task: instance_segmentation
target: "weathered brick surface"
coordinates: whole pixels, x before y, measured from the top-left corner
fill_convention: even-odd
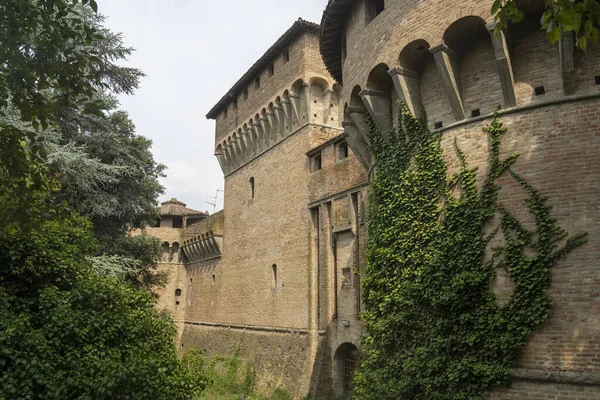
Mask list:
[[[516,152],[522,154],[513,169],[550,199],[554,214],[565,229],[572,233],[588,231],[589,242],[575,251],[553,269],[550,290],[554,303],[551,317],[533,336],[515,366],[521,369],[600,374],[599,330],[600,290],[600,231],[598,227],[600,216],[600,144],[600,116],[598,99],[583,100],[565,96],[592,95],[599,91],[594,78],[600,75],[600,46],[591,47],[585,55],[576,49],[574,59],[575,71],[565,76],[574,82],[572,91],[564,93],[557,46],[551,45],[539,27],[539,16],[533,15],[508,29],[507,35],[517,106],[522,108],[501,116],[509,131],[503,137],[502,150],[504,155]],[[479,109],[482,116],[488,114],[504,102],[491,39],[482,25],[493,21],[490,12],[492,0],[459,1],[431,0],[385,1],[385,10],[369,23],[365,23],[365,1],[355,1],[344,25],[348,54],[343,63],[344,96],[346,103],[357,89],[373,89],[376,83],[368,78],[375,67],[383,63],[390,68],[400,66],[412,68],[421,76],[419,92],[431,126],[440,121],[445,127],[458,122],[450,105],[449,93],[442,82],[438,66],[431,55],[416,59],[401,59],[400,54],[405,47],[416,40],[422,40],[423,50],[444,43],[456,52],[458,58],[454,65],[460,99],[468,120],[473,110]],[[484,178],[488,151],[488,136],[481,130],[488,120],[464,121],[442,132],[441,140],[450,173],[457,171],[458,163],[453,147],[455,138],[471,165],[479,167],[479,182]],[[490,395],[490,399],[565,399],[600,398],[597,386],[516,381],[510,389],[499,390]],[[503,188],[501,201],[529,226],[533,224],[523,201],[527,194],[509,175],[499,180]],[[491,286],[498,294],[499,303],[506,301],[514,285],[502,270]],[[543,86],[545,93],[537,96],[533,89]],[[545,106],[533,109],[529,106],[543,102]],[[462,17],[471,17],[470,22],[460,21]],[[414,51],[405,53],[416,57]],[[389,98],[396,96],[393,89]]]

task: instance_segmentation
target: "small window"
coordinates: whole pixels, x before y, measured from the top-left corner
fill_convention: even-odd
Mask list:
[[[178,288],[177,290],[176,288],[175,295],[176,296],[178,297],[182,295],[182,290]]]
[[[233,109],[236,110],[238,109],[238,106],[237,99],[235,99],[232,104],[233,104]]]
[[[227,119],[228,115],[228,108],[227,105],[224,109],[223,115],[223,119]]]
[[[342,160],[347,158],[348,156],[348,146],[346,142],[344,141],[340,143],[339,143],[337,147],[337,160]]]
[[[183,228],[183,218],[174,218],[173,221],[173,228]]]
[[[443,122],[441,121],[437,121],[439,122],[435,122],[434,127],[436,129],[441,129],[443,126]]]
[[[250,199],[254,199],[255,195],[255,181],[253,177],[251,177],[249,181],[250,189]]]
[[[261,84],[260,80],[260,76],[258,76],[255,80],[255,89],[259,89]]]
[[[212,286],[215,286],[216,281],[216,277],[213,273],[212,277],[212,281],[211,279]]]
[[[539,86],[534,89],[535,93],[536,96],[540,96],[545,94],[545,90],[544,86]]]
[[[369,23],[377,16],[385,10],[385,0],[366,0],[365,9],[365,20],[367,24]]]
[[[284,63],[286,63],[290,61],[290,55],[289,48],[284,51],[283,56]]]
[[[269,71],[269,77],[272,77],[274,74],[274,63],[271,63],[269,66],[268,73]]]
[[[274,264],[272,266],[272,285],[273,289],[276,289],[278,284],[277,277],[277,266],[278,265]]]
[[[176,301],[176,305],[180,305],[180,301]]]
[[[472,119],[473,117],[477,117],[481,115],[480,110],[481,109],[476,109],[471,111],[471,115]]]
[[[595,81],[596,85],[600,85],[600,76],[595,76]]]
[[[319,151],[319,153],[312,156],[311,155],[310,161],[310,165],[311,173],[320,170],[322,165],[321,164],[321,154]]]
[[[244,101],[248,99],[248,88],[245,88],[243,91],[243,96],[242,96]]]

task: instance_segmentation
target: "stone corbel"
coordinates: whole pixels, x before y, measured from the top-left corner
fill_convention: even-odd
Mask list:
[[[575,87],[575,73],[574,50],[574,38],[573,31],[562,31],[561,38],[559,44],[559,50],[561,73],[563,94],[568,95],[573,94]]]
[[[293,116],[297,122],[299,127],[301,124],[301,111],[302,113],[301,104],[301,98],[299,95],[295,94],[290,94],[289,96],[293,113]],[[293,130],[292,126],[290,126],[290,130]]]
[[[368,171],[370,167],[372,158],[370,150],[368,145],[365,141],[363,137],[355,123],[351,121],[344,121],[342,124],[344,131],[343,135],[345,140],[350,147],[357,158],[364,168]]]
[[[346,113],[352,122],[354,123],[362,137],[362,140],[370,146],[369,132],[369,128],[367,122],[367,112],[364,108],[360,107],[347,107]]]
[[[260,121],[256,121],[253,123],[253,127],[255,134],[256,141],[255,145],[256,145],[258,149],[257,153],[260,153],[265,147],[264,142],[265,144],[264,137],[264,132],[262,129],[262,125],[258,122]]]
[[[465,119],[465,114],[464,107],[460,91],[460,85],[458,65],[459,56],[451,49],[442,43],[441,45],[430,48],[430,52],[433,54],[443,85],[451,106],[456,122]]]
[[[265,148],[270,148],[271,128],[269,122],[265,116],[260,116],[259,121],[263,134],[264,149]]]
[[[222,149],[220,149],[215,152],[215,155],[218,161],[222,171],[225,173],[225,169],[226,163],[225,157]]]
[[[310,121],[310,113],[311,109],[312,97],[309,85],[308,83],[304,83],[303,86],[303,90],[302,88],[304,100],[305,101],[304,108],[306,115],[306,121]],[[299,122],[299,126],[301,126],[303,122]]]
[[[266,117],[269,125],[270,131],[270,143],[273,144],[277,142],[278,134],[278,127],[279,125],[276,119],[276,115],[273,111],[269,110],[268,112],[267,110]]]
[[[290,100],[285,98],[281,101],[282,105],[284,114],[284,122],[285,132],[288,133],[292,131],[293,121],[293,109],[292,104]]]
[[[392,78],[396,92],[399,98],[407,107],[414,117],[420,117],[422,105],[420,85],[421,81],[421,75],[418,73],[405,68],[400,67],[389,70],[388,73]]]
[[[323,124],[326,125],[330,125],[331,106],[331,102],[333,91],[330,87],[325,92],[324,98],[323,111]]]
[[[274,107],[274,112],[276,120],[278,124],[278,129],[280,137],[281,138],[285,137],[285,120],[284,122],[285,115],[284,111],[282,107],[278,105],[277,105],[275,106]]]
[[[384,137],[387,138],[389,133],[390,123],[391,97],[388,93],[372,90],[362,90],[359,94],[369,114]]]
[[[494,50],[494,54],[499,76],[503,94],[504,107],[508,108],[516,106],[516,99],[514,77],[509,50],[508,49],[505,33],[501,31],[496,35],[495,33],[496,23],[486,24],[486,26],[490,34]]]

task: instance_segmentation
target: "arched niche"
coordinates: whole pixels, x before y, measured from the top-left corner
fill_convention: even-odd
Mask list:
[[[491,36],[484,20],[478,16],[466,16],[452,23],[446,30],[443,36],[444,44],[451,50],[447,53],[451,63],[447,67],[451,70],[457,82],[459,91],[458,95],[462,102],[464,117],[468,118],[493,112],[504,103],[503,94]]]
[[[310,108],[310,121],[326,125],[329,112],[328,107],[331,96],[331,91],[329,88],[329,84],[325,79],[318,77],[314,77],[309,80],[310,98],[309,102]]]
[[[162,251],[161,260],[163,262],[169,262],[169,258],[170,246],[169,242],[165,241],[161,243],[161,253]]]
[[[180,258],[179,253],[179,247],[180,247],[178,242],[173,242],[172,246],[171,257],[171,261],[174,263],[179,263]]]
[[[388,72],[390,67],[382,63],[374,67],[368,75],[366,89],[359,93],[367,110],[373,119],[378,128],[386,136],[389,129],[391,115],[395,115],[398,110],[398,97],[394,88],[394,84],[392,78]]]

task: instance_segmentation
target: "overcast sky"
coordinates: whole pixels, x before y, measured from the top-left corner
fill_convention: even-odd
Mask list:
[[[176,197],[192,208],[213,212],[213,206],[207,204],[223,186],[223,174],[213,154],[214,144],[214,120],[206,120],[205,115],[243,74],[299,17],[318,23],[328,0],[220,0],[216,1],[196,0],[98,0],[99,12],[108,17],[106,24],[111,30],[123,33],[125,44],[137,49],[129,60],[129,65],[139,68],[148,75],[141,81],[141,88],[132,96],[120,97],[122,109],[128,111],[139,133],[153,140],[154,158],[168,167],[167,177],[161,181],[167,189],[160,201]],[[222,209],[223,193],[219,193],[217,210]]]

